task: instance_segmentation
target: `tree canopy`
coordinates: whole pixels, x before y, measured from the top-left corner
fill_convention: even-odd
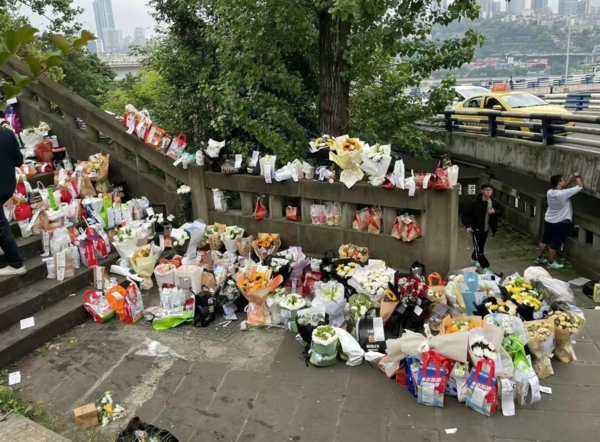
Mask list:
[[[167,26],[165,38],[154,48],[146,69],[155,70],[167,84],[165,99],[174,104],[172,119],[183,123],[196,142],[211,137],[226,138],[232,147],[242,150],[262,147],[287,160],[306,151],[307,140],[324,132],[336,136],[348,133],[374,141],[393,142],[395,148],[423,152],[431,142],[416,126],[416,122],[440,110],[447,103],[449,82],[435,90],[427,103],[404,95],[403,90],[416,86],[434,70],[458,67],[471,60],[476,46],[483,41],[482,35],[472,31],[441,41],[432,41],[429,37],[434,26],[446,26],[456,20],[477,18],[478,10],[475,0],[457,0],[445,10],[439,9],[439,2],[416,0],[339,0],[325,1],[303,0],[151,0],[156,19]]]

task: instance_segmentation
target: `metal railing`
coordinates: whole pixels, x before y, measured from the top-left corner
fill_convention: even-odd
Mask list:
[[[540,141],[545,145],[551,145],[565,142],[591,147],[600,148],[600,127],[578,127],[576,123],[595,124],[600,124],[600,116],[588,115],[568,115],[533,113],[507,112],[488,110],[480,110],[476,111],[453,109],[444,111],[445,128],[448,131],[462,131],[478,133],[491,137],[514,137]],[[598,140],[586,139],[568,136],[572,134],[583,134],[599,136]]]

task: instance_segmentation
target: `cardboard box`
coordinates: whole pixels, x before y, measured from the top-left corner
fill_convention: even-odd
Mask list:
[[[91,403],[75,409],[74,410],[75,422],[78,427],[85,428],[96,427],[99,423],[98,418],[98,413],[96,407],[94,403]]]

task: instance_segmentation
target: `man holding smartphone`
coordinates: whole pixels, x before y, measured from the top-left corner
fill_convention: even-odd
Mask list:
[[[482,268],[485,273],[492,273],[489,268],[490,264],[484,254],[484,249],[490,230],[493,236],[495,236],[502,210],[500,203],[492,198],[493,188],[489,183],[481,184],[481,192],[462,215],[462,222],[468,233],[472,235],[473,245],[474,249],[471,257],[474,266]]]
[[[555,261],[557,252],[561,250],[571,225],[573,217],[572,207],[570,199],[573,196],[583,190],[583,184],[580,174],[576,172],[572,176],[567,183],[562,175],[555,175],[551,177],[551,182],[552,188],[547,193],[548,210],[546,212],[542,239],[539,245],[537,256],[535,260],[535,264],[547,264],[550,269],[562,269],[564,266]],[[549,245],[549,261],[542,256],[544,252]],[[572,183],[576,185],[571,187]]]

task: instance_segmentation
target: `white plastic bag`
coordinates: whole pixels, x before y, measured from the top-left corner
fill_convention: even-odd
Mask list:
[[[543,278],[548,279],[552,279],[551,275],[547,271],[547,270],[542,267],[536,266],[531,266],[525,270],[523,278],[527,284],[531,284],[532,280]]]
[[[69,248],[70,244],[70,237],[67,228],[59,228],[54,231],[51,238],[50,243],[50,250],[52,255],[54,256],[63,251]]]
[[[346,365],[353,366],[361,365],[362,363],[365,352],[364,351],[353,336],[345,330],[340,328],[336,328],[339,340],[342,347],[343,352],[348,358]]]
[[[393,173],[396,187],[400,189],[405,189],[405,167],[403,161],[404,160],[397,160],[395,163]]]

